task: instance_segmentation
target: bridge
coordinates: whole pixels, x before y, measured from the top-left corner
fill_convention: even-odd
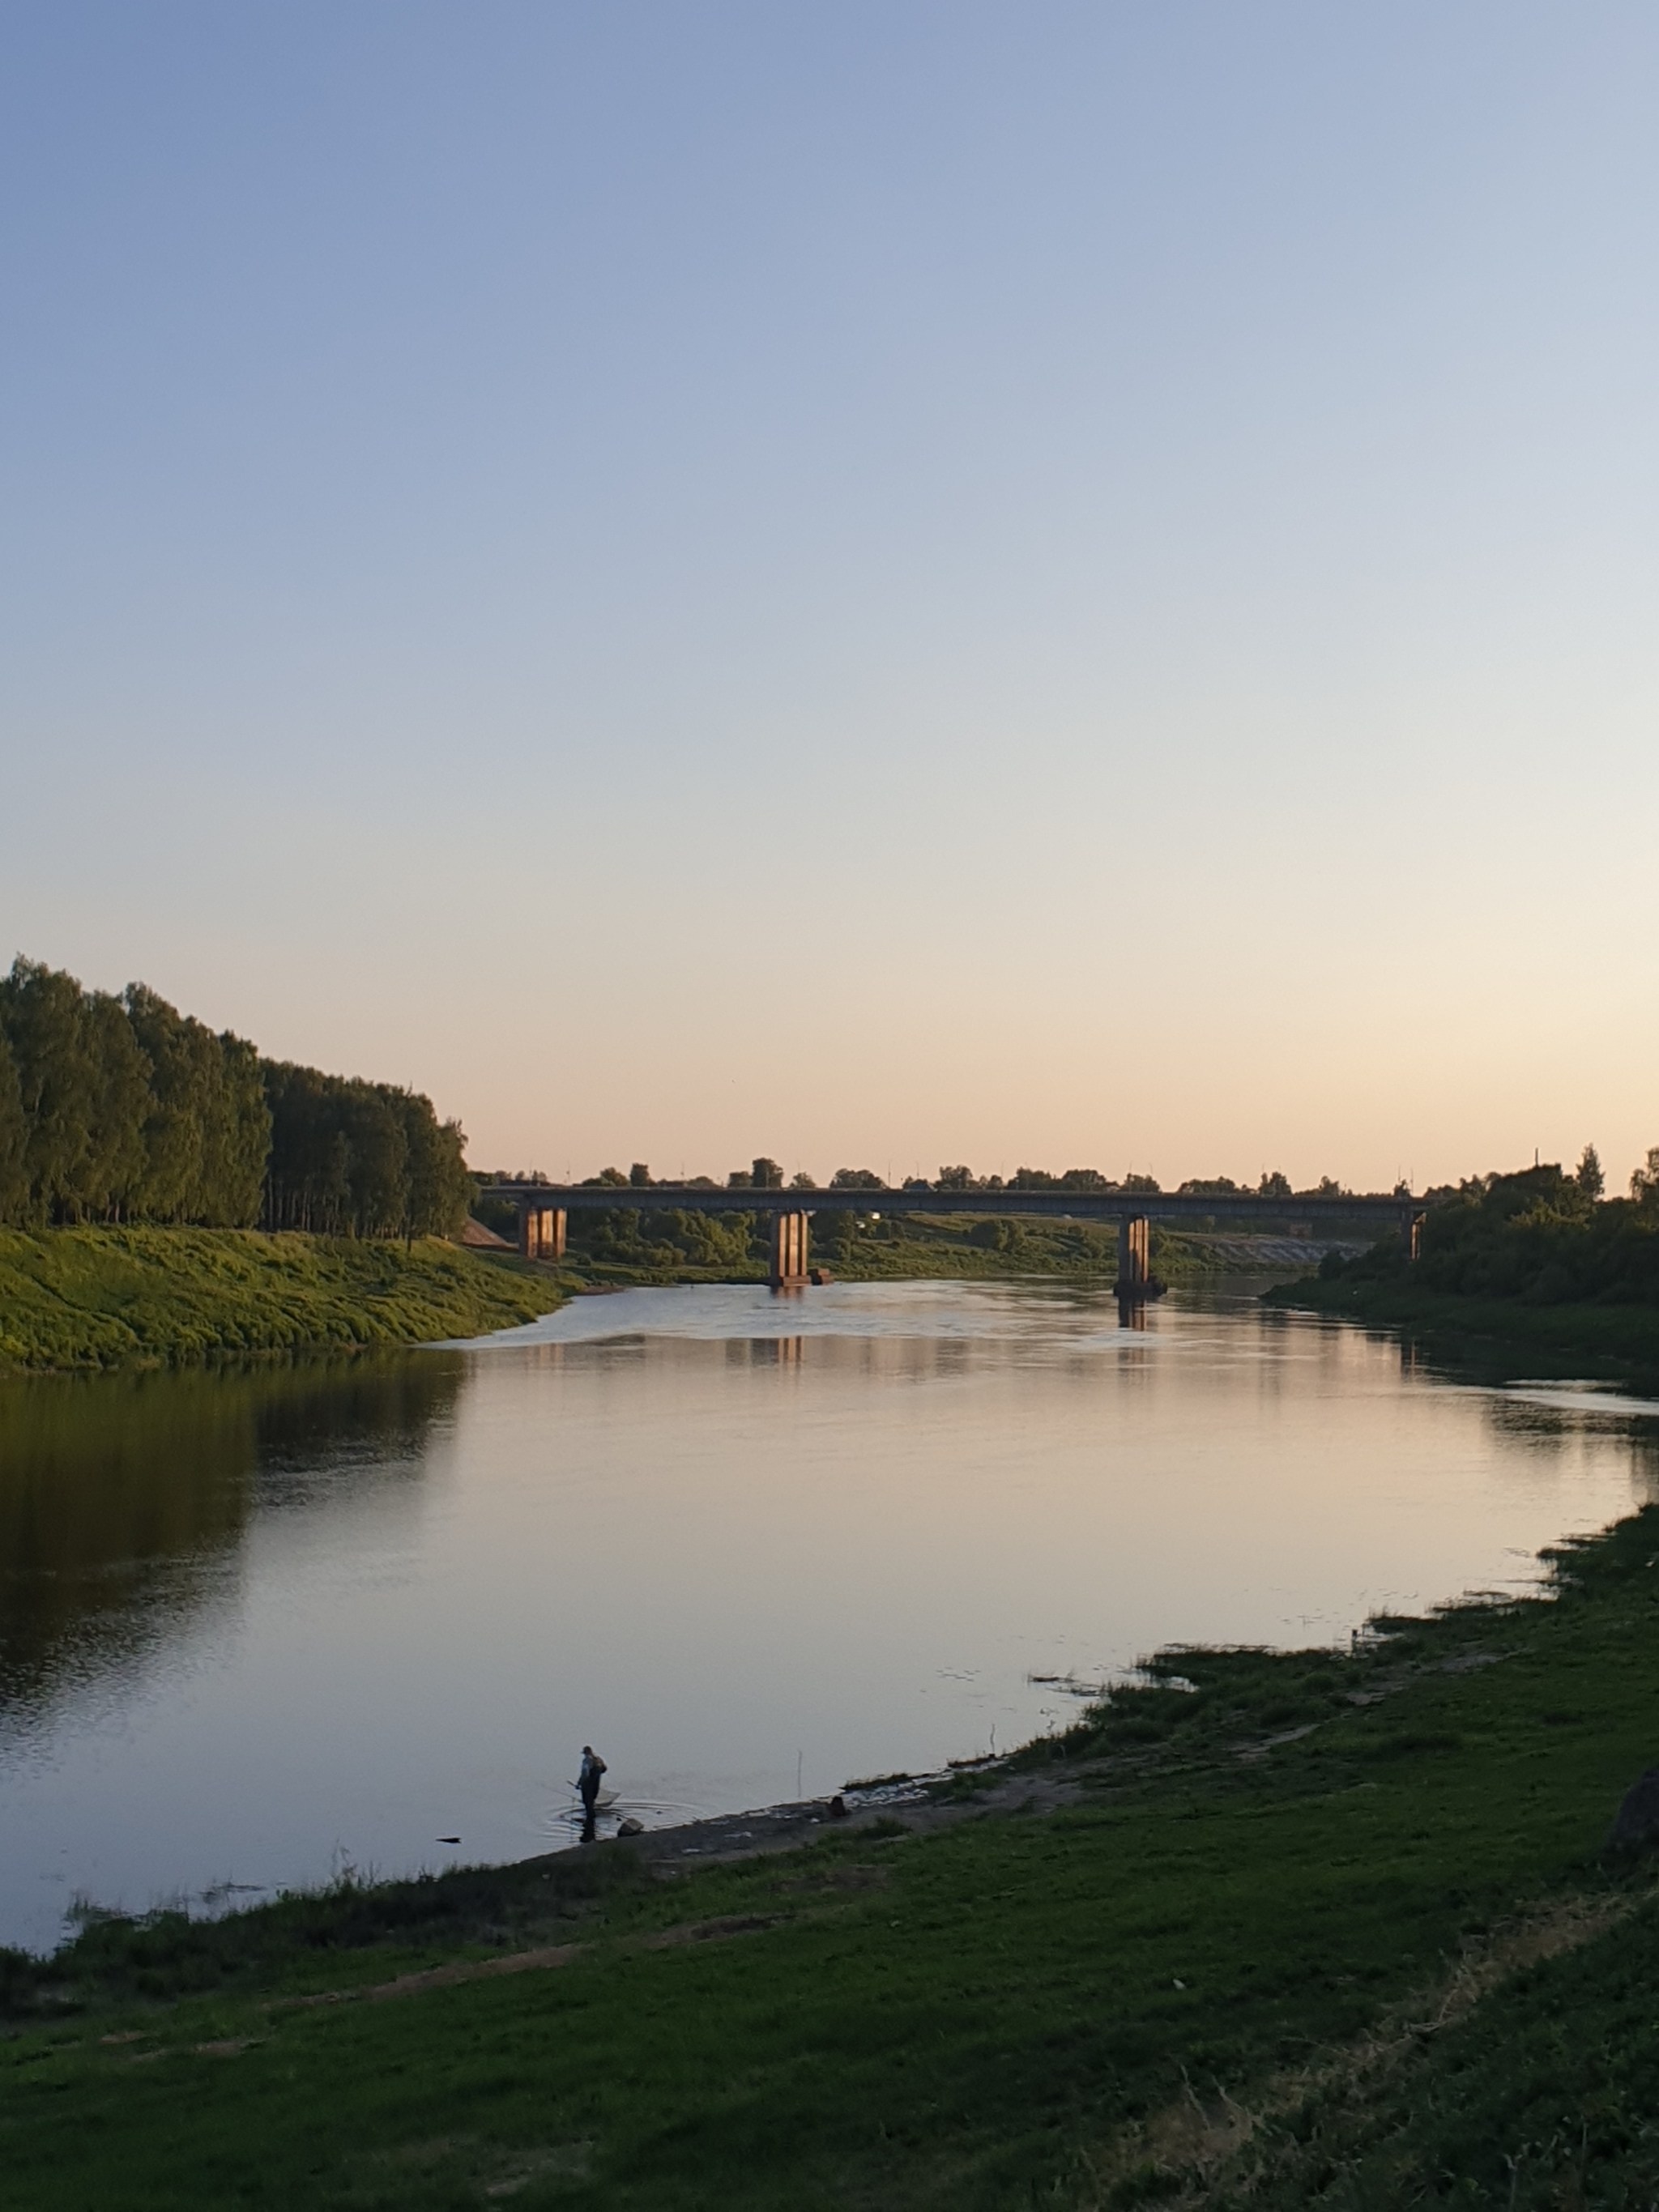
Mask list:
[[[661,1182],[649,1185],[565,1185],[504,1181],[484,1187],[480,1196],[514,1204],[519,1215],[519,1249],[526,1257],[554,1260],[563,1258],[570,1212],[683,1210],[706,1212],[770,1215],[770,1283],[775,1289],[797,1288],[808,1281],[809,1219],[813,1212],[1036,1218],[1062,1221],[1115,1220],[1119,1229],[1117,1294],[1133,1301],[1155,1294],[1150,1262],[1150,1225],[1152,1221],[1293,1221],[1310,1226],[1322,1220],[1376,1224],[1379,1236],[1394,1227],[1416,1258],[1422,1220],[1431,1201],[1407,1194],[1267,1197],[1255,1194],[1181,1194],[1050,1188],[942,1189],[933,1186],[814,1190]]]

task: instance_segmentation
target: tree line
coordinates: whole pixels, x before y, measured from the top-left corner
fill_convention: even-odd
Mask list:
[[[803,1170],[788,1177],[777,1160],[762,1155],[746,1170],[734,1170],[725,1178],[725,1188],[790,1189],[828,1194],[915,1190],[975,1194],[1048,1190],[1100,1194],[1163,1194],[1163,1186],[1152,1176],[1133,1171],[1115,1180],[1096,1168],[1071,1168],[1058,1173],[1022,1165],[1007,1179],[998,1174],[978,1177],[967,1164],[942,1165],[933,1181],[915,1176],[892,1186],[870,1168],[838,1168],[824,1187]],[[1340,1198],[1356,1195],[1328,1176],[1305,1189],[1297,1191],[1282,1170],[1264,1170],[1255,1187],[1224,1176],[1188,1179],[1176,1187],[1176,1195],[1250,1196],[1291,1200],[1298,1197]],[[611,1165],[584,1181],[581,1187],[649,1188],[657,1185],[647,1164],[635,1163],[627,1172]],[[721,1188],[715,1178],[701,1175],[675,1181],[677,1188]],[[537,1174],[519,1177],[502,1175],[499,1180],[547,1181]]]
[[[1659,1148],[1653,1149],[1632,1178],[1628,1198],[1604,1197],[1604,1174],[1594,1146],[1587,1146],[1575,1171],[1553,1164],[1477,1176],[1428,1194],[1441,1200],[1423,1220],[1419,1261],[1408,1262],[1398,1238],[1385,1239],[1371,1251],[1349,1261],[1328,1255],[1320,1270],[1326,1278],[1408,1279],[1421,1288],[1471,1297],[1518,1299],[1532,1305],[1583,1301],[1659,1304]]]
[[[366,1237],[452,1233],[464,1219],[471,1188],[459,1124],[439,1121],[428,1098],[404,1090],[264,1059],[250,1042],[183,1015],[142,984],[117,995],[85,990],[74,976],[19,957],[0,983],[0,1224],[27,1228],[94,1222],[301,1229]]]

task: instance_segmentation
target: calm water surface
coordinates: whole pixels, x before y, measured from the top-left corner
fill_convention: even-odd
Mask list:
[[[1539,1546],[1603,1523],[1655,1492],[1659,1407],[1559,1383],[1480,1389],[1420,1370],[1389,1340],[1240,1302],[1155,1308],[1145,1333],[1120,1331],[1111,1302],[1048,1285],[839,1285],[785,1302],[745,1287],[647,1291],[592,1299],[482,1346],[271,1371],[39,1382],[0,1387],[0,1942],[50,1945],[77,1899],[137,1911],[167,1900],[211,1905],[354,1866],[387,1871],[525,1855],[570,1838],[571,1778],[584,1739],[605,1751],[623,1802],[651,1822],[768,1802],[1007,1746],[1071,1717],[1074,1703],[1044,1676],[1094,1680],[1170,1640],[1329,1642],[1374,1612],[1526,1579]]]

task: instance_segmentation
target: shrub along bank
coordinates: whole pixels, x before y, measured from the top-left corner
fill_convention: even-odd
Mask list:
[[[27,1233],[0,1230],[0,1370],[74,1370],[167,1363],[207,1356],[416,1342],[478,1334],[527,1321],[562,1303],[558,1286],[533,1269],[489,1263],[434,1237],[409,1244],[235,1231],[81,1228]]]
[[[47,1964],[11,1956],[3,1979],[15,2034],[0,2047],[0,2153],[15,2212],[258,2205],[609,2208],[1111,2207],[1156,2199],[1225,2207],[1647,2207],[1659,2191],[1651,2087],[1658,2065],[1659,1900],[1647,1861],[1601,1856],[1620,1795],[1659,1748],[1659,1516],[1652,1508],[1560,1557],[1553,1594],[1379,1623],[1350,1650],[1173,1653],[1064,1739],[1030,1747],[994,1778],[1007,1814],[973,1817],[988,1778],[964,1775],[947,1794],[969,1817],[938,1832],[906,1832],[915,1810],[827,1829],[812,1849],[725,1866],[637,1856],[630,1844],[283,1902],[216,1923],[100,1921]]]

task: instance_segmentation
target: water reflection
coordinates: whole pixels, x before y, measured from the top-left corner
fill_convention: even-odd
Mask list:
[[[1497,1392],[1383,1335],[1209,1296],[1119,1310],[1112,1296],[1061,1285],[836,1285],[794,1299],[724,1286],[594,1297],[481,1346],[362,1362],[0,1387],[0,1941],[52,1942],[74,1892],[140,1908],[170,1892],[325,1878],[340,1853],[390,1871],[446,1861],[445,1837],[467,1858],[512,1857],[568,1839],[580,1744],[601,1745],[626,1808],[649,1821],[837,1787],[853,1773],[926,1768],[1066,1721],[1066,1681],[1095,1682],[1162,1642],[1336,1640],[1373,1610],[1414,1610],[1463,1589],[1524,1578],[1540,1546],[1607,1521],[1659,1489],[1659,1426],[1645,1401],[1534,1379]]]
[[[58,1688],[133,1662],[233,1596],[249,1520],[260,1510],[294,1509],[353,1466],[391,1464],[416,1480],[432,1424],[451,1413],[465,1370],[455,1358],[439,1357],[419,1362],[348,1360],[268,1367],[0,1382],[0,1723],[20,1724],[46,1705]]]

